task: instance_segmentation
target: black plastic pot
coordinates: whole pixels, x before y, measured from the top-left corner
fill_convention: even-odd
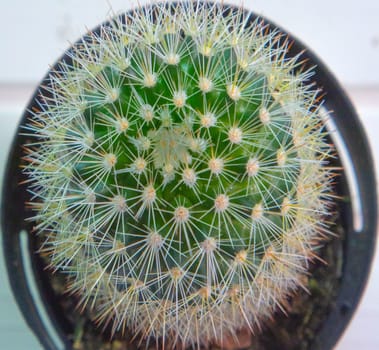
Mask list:
[[[288,36],[294,42],[289,55],[296,55],[302,52],[300,60],[306,60],[305,68],[316,66],[313,79],[317,86],[322,88],[325,94],[325,110],[332,111],[330,118],[336,131],[331,136],[336,145],[338,155],[337,166],[341,162],[344,169],[338,178],[337,193],[348,200],[342,200],[337,204],[344,236],[340,243],[342,247],[342,273],[336,295],[326,311],[325,320],[312,341],[310,349],[328,350],[333,348],[349,322],[359,301],[367,280],[374,251],[377,225],[377,207],[375,170],[367,139],[356,112],[345,93],[334,77],[317,56],[294,37]],[[27,143],[27,137],[20,135],[21,128],[30,116],[30,112],[38,103],[38,91],[32,98],[21,120],[9,154],[3,186],[1,214],[1,220],[3,236],[3,247],[9,278],[15,297],[28,325],[35,334],[45,349],[72,348],[72,338],[73,326],[67,323],[57,302],[57,297],[52,290],[41,259],[35,252],[38,245],[37,238],[31,233],[33,225],[24,219],[31,216],[25,205],[28,199],[24,177],[20,165],[23,154],[22,145]],[[44,304],[48,320],[40,312],[36,300],[36,293]],[[266,21],[272,29],[278,26]],[[59,61],[69,59],[66,53]],[[252,13],[249,18],[253,20],[257,17]],[[41,85],[47,81],[48,73]],[[30,287],[35,282],[35,289]],[[228,10],[235,11],[234,7]]]

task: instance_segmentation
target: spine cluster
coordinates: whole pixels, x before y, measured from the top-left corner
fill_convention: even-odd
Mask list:
[[[299,59],[287,57],[289,43],[276,30],[269,30],[260,19],[253,21],[241,10],[226,10],[223,5],[189,2],[174,4],[157,4],[133,11],[112,20],[74,46],[50,76],[47,86],[42,89],[39,110],[34,112],[25,131],[33,140],[27,146],[25,172],[28,176],[36,230],[46,238],[41,251],[48,254],[52,268],[70,275],[69,291],[79,294],[81,306],[91,307],[96,313],[98,322],[111,325],[113,332],[131,329],[145,338],[165,340],[169,335],[171,344],[185,346],[207,345],[246,327],[253,329],[270,316],[297,287],[302,286],[314,248],[328,233],[326,219],[329,209],[332,171],[326,164],[332,148],[326,143],[317,92],[308,82],[312,72],[301,72]]]

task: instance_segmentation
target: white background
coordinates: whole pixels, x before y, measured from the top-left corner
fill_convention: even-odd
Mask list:
[[[266,16],[299,38],[317,53],[346,88],[356,106],[369,135],[377,160],[379,153],[379,75],[379,0],[344,1],[334,0],[254,0],[245,2],[245,7]],[[49,66],[62,54],[69,44],[79,38],[85,31],[103,21],[110,12],[109,3],[105,0],[1,0],[0,7],[0,167],[1,174],[7,151],[19,117],[36,85],[46,72]],[[365,296],[353,321],[336,349],[341,350],[379,350],[379,261],[377,257]],[[0,349],[9,350],[40,349],[29,330],[25,326],[12,298],[5,276],[3,263],[0,256]],[[131,8],[136,2],[128,0],[110,0],[114,11]]]
[[[312,1],[302,0],[251,0],[244,3],[246,7],[275,21],[308,44],[328,65],[345,84],[353,85],[379,85],[379,0],[316,0]],[[74,41],[84,33],[85,27],[92,28],[102,21],[109,11],[108,0],[3,0],[0,5],[0,37],[1,49],[0,82],[36,82],[44,75],[48,63],[52,64],[68,45],[68,41]],[[124,0],[109,0],[115,12],[129,8],[138,1]]]

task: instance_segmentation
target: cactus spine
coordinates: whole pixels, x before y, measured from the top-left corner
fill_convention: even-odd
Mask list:
[[[170,335],[172,345],[194,346],[207,345],[246,327],[253,328],[266,320],[302,282],[315,247],[328,233],[326,221],[331,194],[330,185],[333,173],[326,163],[332,149],[325,141],[326,132],[320,117],[319,93],[308,82],[313,72],[299,72],[299,59],[287,57],[289,43],[276,31],[268,30],[260,19],[251,22],[243,10],[231,11],[218,4],[189,2],[172,5],[158,4],[133,11],[102,25],[98,33],[91,33],[68,52],[70,60],[60,62],[57,71],[51,72],[47,86],[43,87],[39,111],[34,112],[25,131],[33,140],[27,146],[25,172],[28,176],[36,230],[46,238],[41,251],[49,255],[51,267],[71,276],[68,290],[80,294],[80,305],[96,310],[98,322],[111,325],[113,333],[131,328],[145,338],[164,339]]]

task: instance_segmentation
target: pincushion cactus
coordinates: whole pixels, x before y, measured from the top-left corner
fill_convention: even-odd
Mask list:
[[[259,19],[253,21],[243,10],[231,10],[217,4],[189,2],[176,4],[156,4],[115,17],[75,45],[49,76],[47,84],[41,90],[39,109],[34,111],[24,132],[33,139],[26,146],[26,162],[24,170],[28,177],[35,230],[46,238],[40,251],[49,257],[51,267],[69,276],[68,291],[80,294],[80,306],[94,309],[97,322],[110,326],[113,333],[130,329],[144,338],[165,342],[169,336],[171,346],[206,346],[247,327],[253,330],[267,320],[299,286],[304,288],[309,261],[315,256],[315,248],[329,233],[327,219],[330,202],[333,171],[328,165],[332,147],[325,141],[326,131],[320,112],[319,91],[310,84],[311,71],[302,71],[298,58],[287,55],[290,44],[279,31],[270,29]]]

